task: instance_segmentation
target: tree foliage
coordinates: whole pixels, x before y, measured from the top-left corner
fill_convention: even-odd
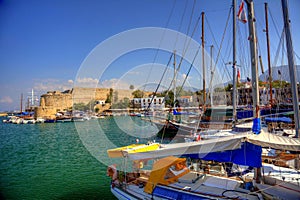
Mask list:
[[[85,111],[89,110],[89,106],[87,104],[81,103],[74,103],[73,108],[73,110],[84,111]]]
[[[107,93],[107,97],[105,103],[112,103],[113,91],[113,90],[111,87],[108,95]]]
[[[233,89],[233,85],[232,84],[228,84],[225,88],[225,91],[231,91]]]
[[[136,90],[132,92],[133,97],[136,98],[142,98],[144,95],[143,91],[139,90]]]
[[[130,99],[126,97],[124,98],[118,102],[113,103],[111,107],[113,109],[125,109],[129,107],[130,105]]]
[[[290,86],[290,83],[285,81],[276,80],[272,82],[272,87],[275,88],[282,88]]]

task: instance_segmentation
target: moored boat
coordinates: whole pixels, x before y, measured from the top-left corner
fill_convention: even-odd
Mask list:
[[[140,165],[131,172],[123,173],[118,172],[123,175],[112,181],[111,190],[119,199],[124,199],[124,195],[133,199],[142,199],[151,197],[154,199],[176,199],[184,197],[194,199],[225,199],[229,198],[244,199],[261,199],[265,196],[270,195],[271,188],[275,188],[279,185],[273,183],[269,177],[272,171],[265,175],[259,183],[256,182],[256,177],[241,176],[244,173],[231,174],[229,177],[229,172],[223,170],[223,172],[215,172],[211,166],[198,168],[193,164],[188,165],[187,159],[193,159],[212,160],[222,162],[230,162],[251,167],[250,169],[263,167],[262,163],[261,150],[262,147],[269,147],[288,150],[296,152],[300,152],[300,142],[296,139],[279,136],[262,131],[259,135],[251,133],[243,134],[221,138],[189,143],[165,144],[161,144],[158,150],[138,152],[131,152],[126,150],[122,150],[122,155],[126,160],[130,160],[134,163],[149,162],[154,158],[152,170],[143,170],[142,168],[145,164]],[[283,190],[289,193],[273,193],[273,198],[284,198],[286,194],[295,199],[300,197],[300,186],[283,180],[278,184],[285,187]],[[299,171],[297,175],[291,175],[296,179],[300,178]],[[183,158],[175,157],[176,156],[183,156]],[[269,191],[263,190],[268,187]],[[284,172],[284,167],[280,169]]]

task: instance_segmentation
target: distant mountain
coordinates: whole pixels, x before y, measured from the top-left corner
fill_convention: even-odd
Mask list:
[[[290,81],[289,67],[287,65],[283,65],[283,66],[272,67],[272,79],[275,80],[279,80],[291,82]],[[268,70],[264,72],[266,73],[260,75],[259,78],[262,81],[266,81],[268,76],[269,76],[269,70]],[[298,65],[296,66],[297,74],[297,82],[300,82],[300,65]]]

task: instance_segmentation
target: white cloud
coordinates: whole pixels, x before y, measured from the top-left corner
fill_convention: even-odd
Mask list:
[[[40,93],[44,93],[48,91],[55,91],[53,90],[63,91],[74,88],[73,87],[73,81],[71,80],[65,81],[67,80],[49,79],[46,79],[42,80],[35,80],[34,86],[33,89],[38,92]]]
[[[4,103],[9,104],[13,103],[13,102],[12,98],[8,96],[5,96],[0,99],[0,103]]]
[[[99,81],[98,79],[94,79],[89,77],[84,77],[86,78],[79,78],[75,81],[75,85],[78,87],[88,87],[92,88],[97,87],[97,85]]]
[[[112,78],[114,79],[105,80],[102,82],[101,83],[99,86],[100,87],[107,88],[122,89],[129,89],[130,85],[130,84],[126,82],[119,79],[118,79]]]

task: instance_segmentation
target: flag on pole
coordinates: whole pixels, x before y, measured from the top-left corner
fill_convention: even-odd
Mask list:
[[[246,22],[247,24],[247,19],[246,14],[244,8],[244,1],[242,0],[240,5],[239,8],[237,16],[240,21],[245,24]]]
[[[241,78],[240,74],[240,70],[238,68],[237,73],[237,82],[240,83],[240,78]]]

